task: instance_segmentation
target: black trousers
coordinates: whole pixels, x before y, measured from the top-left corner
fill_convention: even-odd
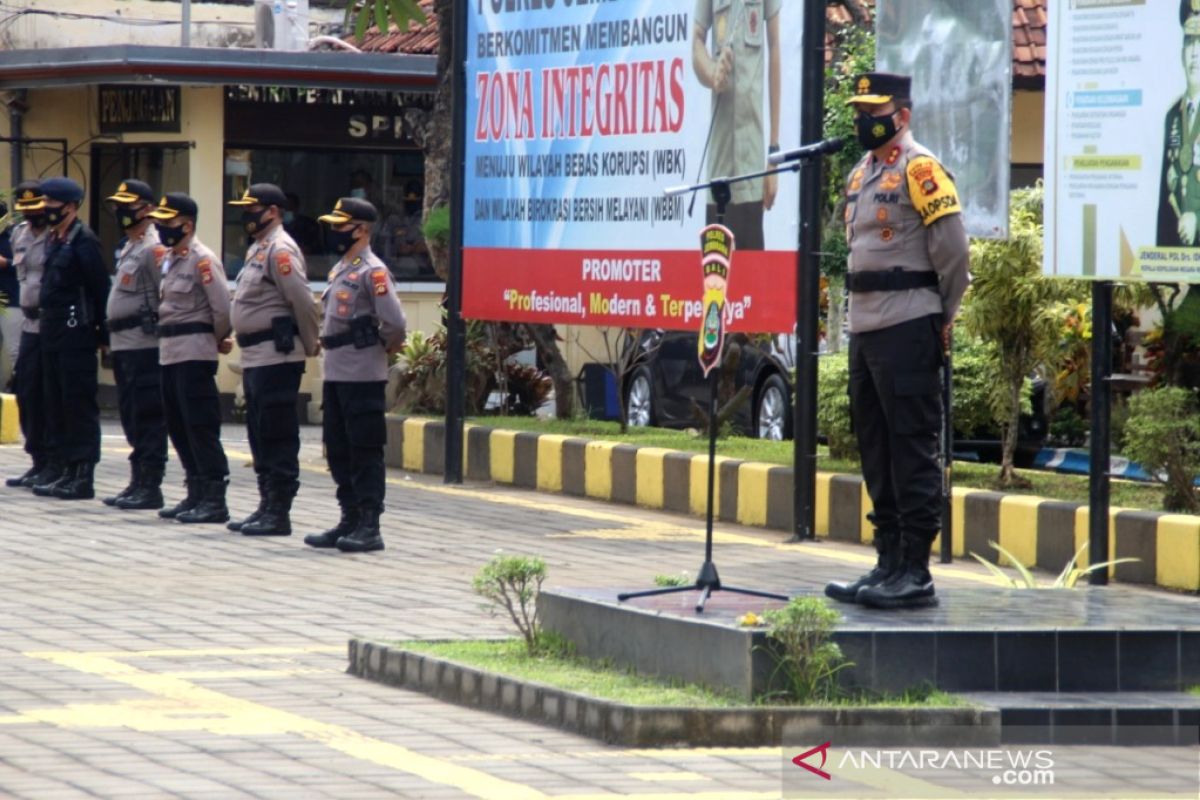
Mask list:
[[[299,477],[298,455],[300,444],[297,404],[300,382],[305,369],[304,361],[243,369],[243,378],[248,436],[256,474],[272,485],[294,487]]]
[[[96,464],[100,458],[100,430],[97,394],[98,388],[98,357],[94,346],[86,349],[42,346],[43,382],[47,429],[53,431],[56,457],[65,464],[86,463]]]
[[[19,345],[18,357],[14,370],[14,389],[19,411],[19,422],[25,440],[24,449],[38,464],[54,458],[53,431],[47,427],[44,378],[41,348],[41,338],[39,334],[22,332]]]
[[[168,434],[188,477],[206,480],[220,480],[229,474],[228,463],[220,439],[221,415],[219,395],[215,379],[217,361],[187,361],[162,367],[163,403]]]
[[[323,436],[328,464],[337,487],[337,500],[343,508],[364,508],[382,511],[385,493],[384,448],[386,441],[384,382],[326,382],[323,387]]]
[[[756,202],[732,203],[727,205],[724,225],[734,233],[736,250],[765,250],[764,221],[764,207],[762,201]],[[717,220],[717,208],[713,203],[706,207],[706,224],[714,224]]]
[[[852,418],[857,436],[867,490],[873,504],[872,523],[883,531],[899,531],[933,539],[940,526],[942,483],[938,455],[938,439],[941,421],[940,369],[943,363],[940,314],[921,318],[876,331],[851,336],[849,385]]]
[[[138,349],[112,352],[114,375],[118,391],[120,417],[125,437],[133,450],[129,458],[132,463],[158,468],[165,466],[167,455],[167,435],[163,405],[162,374],[158,348]]]

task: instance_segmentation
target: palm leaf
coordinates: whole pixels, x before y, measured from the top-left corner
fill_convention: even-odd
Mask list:
[[[378,29],[381,34],[387,33],[389,28],[388,23],[388,16],[389,12],[388,5],[384,0],[373,0],[375,22]]]
[[[364,4],[360,9],[355,27],[355,36],[357,41],[361,44],[364,38],[369,22],[371,8],[369,4]]]

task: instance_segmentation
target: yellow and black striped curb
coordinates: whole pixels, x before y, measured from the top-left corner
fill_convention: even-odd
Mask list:
[[[6,393],[0,393],[0,444],[12,444],[21,442],[18,408],[15,395]]]
[[[467,426],[464,444],[465,478],[703,516],[707,493],[707,455],[557,435]],[[997,563],[1005,562],[988,542],[998,542],[1025,565],[1059,572],[1088,539],[1088,507],[1080,504],[956,487],[953,491],[953,552],[958,558],[972,552]],[[1115,508],[1109,513],[1110,558],[1137,558],[1135,562],[1109,567],[1115,580],[1200,592],[1200,517]],[[723,521],[787,531],[793,526],[792,468],[716,456],[716,516]],[[838,541],[871,542],[872,529],[866,515],[872,509],[861,476],[817,473],[816,534]],[[387,465],[437,475],[444,472],[444,422],[391,415],[388,419]],[[1086,567],[1086,551],[1080,560]]]

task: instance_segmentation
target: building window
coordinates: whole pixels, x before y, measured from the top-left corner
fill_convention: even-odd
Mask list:
[[[1027,164],[1013,163],[1010,167],[1010,188],[1015,189],[1033,187],[1037,181],[1043,178],[1043,164]]]
[[[385,262],[397,281],[437,281],[421,233],[423,198],[423,158],[419,151],[387,152],[343,149],[259,148],[228,148],[225,152],[225,198],[239,197],[250,183],[271,183],[281,187],[289,198],[284,225],[303,251],[310,280],[323,281],[339,257],[326,250],[318,217],[329,212],[339,197],[362,196],[372,202],[381,214],[371,240],[371,249]],[[235,277],[243,264],[247,243],[237,207],[225,206],[223,224],[223,259],[229,277]]]

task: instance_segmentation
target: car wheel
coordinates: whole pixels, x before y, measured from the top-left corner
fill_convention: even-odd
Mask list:
[[[640,366],[634,372],[627,385],[625,400],[625,411],[627,424],[631,427],[645,427],[655,424],[653,385],[650,370],[645,366]]]
[[[792,416],[786,384],[778,374],[772,374],[765,381],[759,394],[755,417],[755,428],[758,438],[779,441],[791,437]]]

